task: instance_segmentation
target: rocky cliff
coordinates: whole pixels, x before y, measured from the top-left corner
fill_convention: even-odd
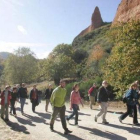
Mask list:
[[[127,22],[131,20],[136,20],[140,19],[140,0],[122,0],[122,1],[119,6],[114,20],[113,23],[113,25],[119,22]]]
[[[82,36],[92,31],[97,28],[101,27],[103,25],[103,21],[101,16],[100,11],[98,7],[96,7],[93,14],[92,15],[91,21],[91,25],[81,32],[78,36]]]

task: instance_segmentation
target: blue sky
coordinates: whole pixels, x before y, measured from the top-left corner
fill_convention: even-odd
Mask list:
[[[98,6],[101,12],[102,17],[104,21],[109,21],[107,22],[113,21],[119,4],[122,0],[0,0],[0,51],[6,51],[11,52],[15,49],[22,46],[31,48],[31,50],[35,52],[38,58],[45,58],[53,49],[57,45],[61,43],[66,43],[71,44],[73,40],[80,32],[91,24],[91,16],[93,12],[95,7]]]

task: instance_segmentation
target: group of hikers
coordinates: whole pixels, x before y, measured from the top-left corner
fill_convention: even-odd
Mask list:
[[[47,113],[49,104],[50,102],[52,108],[52,112],[50,120],[50,130],[54,132],[54,126],[55,120],[59,113],[59,115],[61,120],[62,126],[64,130],[64,134],[68,134],[73,132],[69,130],[67,126],[67,121],[69,124],[69,122],[75,115],[75,123],[76,127],[78,124],[79,108],[79,104],[83,104],[81,105],[84,106],[82,99],[79,92],[79,85],[75,84],[72,89],[70,97],[70,110],[72,110],[72,112],[69,116],[65,117],[66,108],[65,104],[66,92],[67,94],[66,87],[65,89],[66,84],[65,80],[60,80],[60,85],[54,89],[53,88],[51,84],[49,84],[49,85],[45,92],[45,97],[44,97],[46,101],[45,110]],[[12,112],[15,117],[17,116],[16,111],[16,101],[20,103],[22,116],[23,114],[24,116],[24,106],[26,102],[26,100],[28,96],[28,92],[25,83],[23,83],[20,88],[20,85],[17,85],[12,88],[8,85],[4,88],[6,89],[0,93],[1,103],[1,118],[6,121],[9,121],[9,114],[8,110],[9,106],[11,106],[10,110],[10,114],[12,114]],[[101,115],[102,117],[102,124],[106,124],[110,123],[106,120],[107,108],[108,110],[108,104],[110,96],[108,88],[107,89],[108,85],[107,81],[103,81],[101,86],[98,90],[95,83],[88,91],[88,94],[90,102],[90,109],[93,109],[93,105],[95,105],[96,101],[98,102],[100,109],[98,113],[94,116],[95,123]],[[139,85],[139,81],[135,81],[137,82],[132,83],[130,87],[125,94],[124,98],[127,106],[127,111],[119,117],[119,120],[122,124],[122,122],[128,115],[132,115],[133,119],[133,124],[135,125],[139,125],[137,115],[137,109],[140,109],[140,106],[138,101],[140,94]],[[39,92],[35,85],[33,85],[33,89],[30,92],[29,98],[32,104],[32,110],[35,114],[36,111],[35,109],[39,102]]]

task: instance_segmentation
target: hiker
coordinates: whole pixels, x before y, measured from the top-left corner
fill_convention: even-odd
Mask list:
[[[38,90],[36,89],[36,85],[34,85],[33,88],[30,93],[30,98],[32,105],[32,111],[35,112],[35,107],[39,104],[38,97]]]
[[[70,110],[74,109],[73,110],[73,113],[65,119],[68,121],[69,124],[69,120],[74,117],[72,116],[75,116],[75,125],[78,125],[78,116],[79,104],[81,103],[83,107],[83,105],[82,100],[80,96],[79,89],[79,85],[77,84],[75,84],[71,93],[70,100]]]
[[[54,131],[54,123],[56,118],[59,113],[60,115],[60,117],[62,125],[64,130],[64,134],[66,134],[66,135],[70,133],[72,133],[72,131],[68,130],[66,123],[65,114],[66,109],[65,104],[66,91],[65,86],[66,84],[64,80],[61,80],[60,82],[60,86],[59,86],[53,90],[53,92],[51,96],[50,101],[52,105],[53,111],[51,117],[50,123],[50,127],[51,131]]]
[[[136,106],[138,102],[138,95],[136,91],[137,89],[137,85],[138,84],[135,83],[131,84],[131,85],[128,91],[127,91],[125,95],[126,99],[127,111],[119,117],[119,120],[122,124],[122,120],[124,120],[131,112],[132,109],[134,112],[133,119],[133,123],[134,125],[138,125],[137,113],[137,109]]]
[[[134,82],[137,84],[137,90],[136,91],[138,95],[139,100],[140,98],[140,90],[139,81],[138,80]],[[140,115],[140,103],[138,101],[137,108]]]
[[[106,117],[108,105],[108,101],[109,95],[108,94],[108,90],[106,89],[108,85],[107,81],[103,81],[102,84],[102,85],[99,89],[99,91],[97,97],[97,101],[99,104],[100,108],[101,108],[99,113],[96,115],[95,116],[95,122],[97,122],[97,120],[102,114],[102,122],[103,124],[107,124],[110,123],[106,121]]]
[[[0,96],[1,100],[1,118],[6,121],[9,121],[9,111],[8,113],[10,103],[11,95],[11,94],[9,90],[10,88],[8,84],[5,88],[6,89],[2,92]],[[4,117],[5,114],[5,119]]]
[[[45,96],[46,104],[45,109],[47,113],[48,110],[48,104],[49,106],[51,96],[53,91],[52,86],[50,83],[49,85],[45,92]]]
[[[22,116],[24,113],[24,107],[27,97],[27,88],[25,87],[25,83],[22,83],[22,86],[19,88],[18,93],[19,99],[20,97],[21,110]]]
[[[92,105],[95,105],[96,104],[96,100],[97,90],[95,82],[92,87],[88,90],[88,94],[90,102],[90,109],[92,109]]]
[[[13,89],[11,93],[11,101],[10,99],[11,106],[10,113],[11,115],[13,110],[13,114],[15,117],[16,115],[17,117],[16,112],[15,104],[18,99],[17,88],[15,87],[13,87]]]

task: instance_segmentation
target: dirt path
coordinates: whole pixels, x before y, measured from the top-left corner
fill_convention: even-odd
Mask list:
[[[68,125],[68,128],[74,132],[70,135],[64,135],[60,120],[58,117],[56,121],[54,128],[56,131],[55,133],[50,131],[49,126],[49,122],[51,114],[51,106],[49,109],[50,113],[46,113],[44,109],[45,103],[46,102],[42,102],[36,109],[37,113],[32,113],[31,109],[31,105],[29,101],[28,100],[28,104],[25,105],[25,111],[26,115],[24,116],[21,115],[19,107],[19,104],[17,104],[17,115],[19,115],[15,118],[14,116],[10,116],[10,124],[9,122],[7,126],[1,119],[0,122],[0,140],[53,140],[104,140],[108,140],[106,139],[115,140],[136,140],[140,139],[140,127],[132,126],[132,118],[129,118],[129,117],[124,120],[124,124],[121,124],[118,120],[118,118],[120,114],[120,110],[119,109],[118,113],[114,113],[114,111],[109,111],[107,115],[107,120],[111,123],[108,125],[102,125],[101,123],[101,119],[98,120],[98,124],[94,122],[94,115],[99,111],[97,110],[90,110],[87,106],[83,108],[81,107],[80,106],[81,109],[79,117],[79,127],[74,126],[74,120],[70,121],[71,125]],[[69,107],[68,105],[66,115],[70,115]],[[108,110],[112,110],[111,108]],[[140,123],[140,118],[139,121]]]

